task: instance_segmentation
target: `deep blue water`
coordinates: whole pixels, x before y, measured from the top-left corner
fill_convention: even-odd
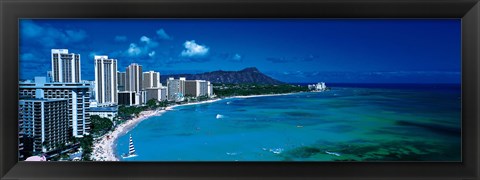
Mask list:
[[[119,138],[117,145],[117,156],[128,151],[128,134],[133,136],[138,157],[125,160],[132,161],[461,161],[461,100],[460,85],[436,85],[368,85],[351,87],[355,85],[332,85],[331,91],[301,93],[279,96],[225,99],[213,103],[178,107],[160,116],[150,118],[144,121],[126,135]]]

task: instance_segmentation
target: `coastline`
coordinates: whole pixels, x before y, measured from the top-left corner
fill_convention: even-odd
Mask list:
[[[305,93],[303,92],[292,92],[294,93],[289,93],[273,94],[269,94],[255,95],[239,96],[235,96],[224,98],[225,99],[243,98],[247,98],[262,97],[278,96],[290,95],[300,93]]]
[[[146,111],[140,113],[138,117],[131,119],[122,124],[118,125],[115,129],[102,136],[94,141],[92,151],[91,159],[94,161],[119,161],[118,157],[116,157],[114,150],[115,148],[116,140],[121,136],[125,134],[139,123],[144,120],[149,118],[153,116],[157,116],[163,114],[167,110],[152,110]]]
[[[185,104],[175,105],[167,107],[163,110],[154,110],[144,111],[140,113],[138,117],[129,120],[124,123],[119,125],[113,130],[95,140],[94,141],[92,151],[91,159],[94,161],[121,161],[115,154],[115,147],[117,139],[121,136],[126,134],[130,130],[132,129],[142,121],[154,116],[159,116],[166,112],[171,110],[176,107],[191,105],[195,105],[199,104],[210,103],[222,100],[221,98],[217,98],[219,99],[214,99],[206,101]]]
[[[127,133],[142,121],[154,116],[159,116],[166,112],[171,110],[174,108],[184,106],[211,103],[226,99],[243,98],[265,97],[274,96],[278,96],[289,95],[303,92],[296,92],[294,93],[271,94],[257,95],[239,96],[235,96],[223,98],[219,98],[205,101],[190,103],[175,105],[167,107],[163,110],[154,110],[144,111],[140,113],[138,117],[129,120],[124,123],[119,125],[113,130],[95,140],[93,144],[91,159],[94,161],[121,161],[115,154],[116,144],[117,139],[121,136]]]

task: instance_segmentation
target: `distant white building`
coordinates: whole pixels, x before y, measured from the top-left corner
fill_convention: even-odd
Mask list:
[[[146,97],[147,101],[151,99],[154,99],[158,101],[162,101],[167,100],[167,87],[159,87],[157,88],[147,88],[146,91]]]
[[[90,116],[95,115],[96,115],[102,118],[107,118],[111,120],[112,120],[117,116],[118,112],[118,107],[116,106],[112,106],[110,107],[91,107],[89,112],[90,114]]]
[[[152,88],[157,88],[162,86],[160,82],[160,73],[158,72],[153,71],[143,72],[143,89]]]
[[[185,83],[185,95],[189,95],[195,97],[204,96],[208,96],[208,85],[207,81],[203,80],[186,80]]]
[[[109,106],[116,105],[118,101],[117,98],[117,59],[109,59],[108,56],[94,56],[95,80],[95,99],[99,106]]]
[[[80,54],[69,53],[67,49],[51,49],[51,78],[52,82],[78,83],[81,81],[81,71]]]
[[[180,77],[179,79],[175,79],[172,77],[170,77],[167,81],[167,99],[170,101],[175,101],[180,102],[178,101],[183,101],[185,93],[185,84],[186,78],[184,77]]]
[[[323,91],[327,89],[327,85],[326,87],[325,82],[318,82],[320,83],[309,85],[308,84],[308,89],[312,91]]]
[[[125,91],[129,91],[138,92],[142,90],[143,82],[143,75],[142,66],[136,63],[132,63],[126,68],[125,79]]]
[[[213,95],[213,84],[209,81],[207,81],[207,87],[208,87],[207,91],[208,97],[212,97]]]

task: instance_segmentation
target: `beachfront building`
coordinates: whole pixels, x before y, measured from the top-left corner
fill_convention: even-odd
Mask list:
[[[140,105],[141,103],[141,94],[136,92],[130,91],[121,91],[123,92],[118,92],[118,104],[120,105],[131,106]]]
[[[68,49],[51,49],[51,76],[52,82],[76,83],[79,83],[81,80],[80,54],[70,53],[69,54]]]
[[[318,82],[320,83],[309,85],[308,84],[308,89],[312,91],[323,91],[327,89],[326,84],[325,86],[325,82]]]
[[[167,100],[167,87],[158,87],[156,88],[147,88],[146,91],[146,96],[147,101],[151,99],[154,99],[158,101],[162,101]]]
[[[143,72],[143,88],[144,90],[148,88],[157,88],[162,86],[160,82],[160,73],[158,72],[153,71]]]
[[[213,95],[213,84],[209,81],[207,81],[207,89],[208,87],[207,92],[208,97],[212,97]]]
[[[125,91],[126,79],[126,72],[117,72],[117,77],[118,91]]]
[[[31,98],[29,99],[23,99],[19,100],[19,158],[22,159],[35,154],[48,152],[57,149],[60,145],[64,145],[68,142],[70,135],[68,129],[69,129],[68,112],[68,99],[43,99]],[[41,93],[39,89],[36,93]]]
[[[29,81],[19,82],[19,95],[20,99],[27,99],[31,98],[42,99],[67,99],[68,103],[68,120],[70,135],[76,137],[82,137],[89,134],[90,130],[90,120],[88,112],[90,105],[89,84],[84,81],[81,83],[64,83],[52,82],[48,81],[46,77],[35,77],[34,82]]]
[[[143,77],[142,66],[138,64],[134,63],[132,63],[126,68],[125,77],[125,90],[118,93],[122,92],[122,98],[124,98],[123,102],[120,104],[128,105],[126,104],[136,105],[140,105],[146,103],[146,93],[143,89]],[[132,92],[135,95],[131,96]],[[117,96],[120,98],[120,95]],[[125,96],[129,96],[128,98]],[[125,100],[130,99],[127,101]]]
[[[98,106],[112,106],[117,104],[117,59],[109,59],[108,56],[94,56],[95,78],[95,99]]]
[[[142,89],[143,75],[142,70],[142,66],[138,64],[134,63],[132,63],[126,68],[126,72],[125,77],[126,75],[125,87],[125,91],[140,92]]]
[[[109,107],[91,107],[89,112],[90,116],[95,115],[96,115],[102,118],[107,118],[113,121],[114,117],[116,117],[118,113],[118,106],[111,106]]]
[[[178,79],[174,79],[173,77],[169,77],[171,78],[167,79],[167,99],[170,101],[175,101],[180,102],[178,101],[183,101],[185,92],[185,83],[186,79],[185,77],[181,77]]]
[[[185,83],[185,96],[199,97],[200,96],[207,96],[208,94],[208,85],[207,81],[203,80],[186,80]]]

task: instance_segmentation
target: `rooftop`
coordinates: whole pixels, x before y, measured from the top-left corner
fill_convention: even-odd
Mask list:
[[[117,112],[118,110],[118,106],[113,106],[111,107],[92,107],[90,108],[90,112]]]

